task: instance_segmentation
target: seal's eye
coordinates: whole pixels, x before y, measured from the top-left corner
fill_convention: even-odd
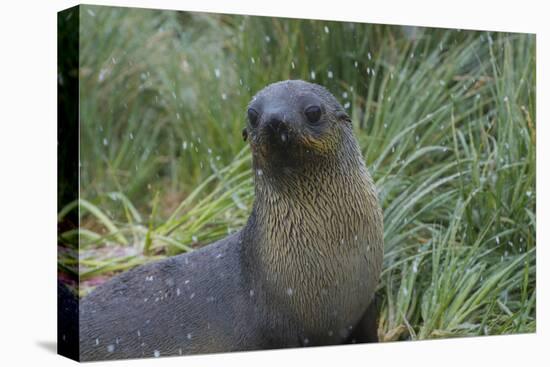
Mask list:
[[[258,112],[252,108],[249,108],[247,112],[249,121],[252,127],[256,127],[257,126],[258,118]]]
[[[317,123],[319,120],[321,116],[321,109],[318,105],[314,105],[306,108],[304,112],[310,124],[311,123]]]

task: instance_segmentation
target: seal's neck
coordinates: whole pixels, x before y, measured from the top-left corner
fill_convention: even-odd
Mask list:
[[[267,169],[255,165],[255,200],[252,214],[244,230],[251,250],[263,259],[279,257],[285,253],[290,255],[312,251],[316,252],[343,251],[336,244],[345,243],[347,247],[353,247],[367,231],[364,227],[369,225],[368,218],[374,211],[377,215],[378,206],[374,186],[365,166],[356,142],[353,136],[349,136],[349,141],[344,142],[334,155],[311,161],[289,167],[282,166],[277,169],[271,167]]]

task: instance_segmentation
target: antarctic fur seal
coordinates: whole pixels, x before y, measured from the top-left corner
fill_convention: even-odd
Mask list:
[[[380,274],[383,254],[383,219],[375,188],[353,134],[351,120],[332,94],[322,86],[298,80],[287,80],[268,85],[253,98],[247,109],[248,123],[242,135],[251,147],[255,187],[255,199],[249,219],[241,230],[221,240],[194,251],[132,269],[99,286],[80,302],[80,357],[83,361],[267,349],[277,348],[342,344],[351,341],[372,341],[376,338],[375,311],[370,307]]]

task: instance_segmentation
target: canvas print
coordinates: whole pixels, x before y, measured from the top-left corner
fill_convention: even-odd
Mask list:
[[[82,5],[58,13],[58,352],[79,361],[178,356],[210,353],[312,347],[536,332],[536,155],[535,34],[527,34],[238,15]]]

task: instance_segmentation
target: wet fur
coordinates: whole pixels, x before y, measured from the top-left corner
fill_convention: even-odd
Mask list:
[[[363,161],[346,114],[331,94],[320,86],[300,81],[287,81],[268,86],[255,97],[277,102],[282,90],[288,101],[282,105],[292,115],[296,109],[294,103],[302,92],[313,93],[323,101],[327,123],[322,129],[304,131],[308,127],[293,126],[289,136],[292,144],[287,150],[270,147],[261,132],[247,126],[246,135],[252,147],[255,176],[255,200],[249,220],[242,230],[222,240],[195,251],[136,268],[97,288],[81,302],[80,315],[81,360],[129,358],[335,344],[356,341],[374,341],[376,313],[370,307],[381,269],[383,246],[382,216],[374,186]]]

